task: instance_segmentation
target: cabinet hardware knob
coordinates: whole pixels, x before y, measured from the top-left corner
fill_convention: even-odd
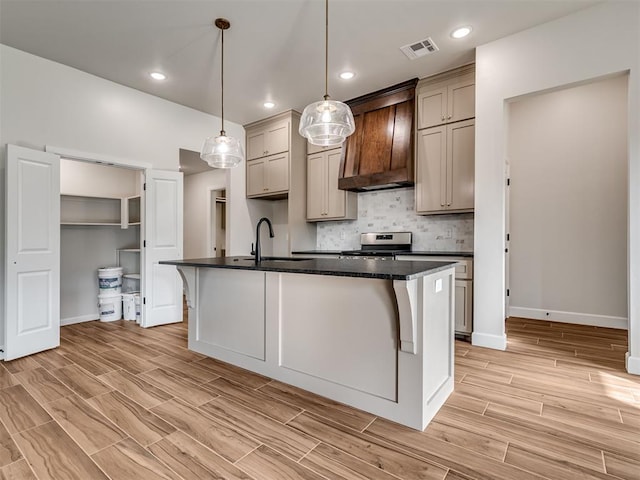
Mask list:
[[[442,115],[441,120],[444,121],[445,119],[444,115],[443,117]]]
[[[450,115],[449,114],[448,119],[451,119],[453,117]]]

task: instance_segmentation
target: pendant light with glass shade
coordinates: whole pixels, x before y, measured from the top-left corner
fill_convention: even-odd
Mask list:
[[[204,142],[201,152],[200,157],[212,167],[217,168],[231,168],[236,166],[242,162],[244,154],[238,138],[228,137],[224,129],[224,31],[230,28],[230,22],[222,17],[215,20],[214,25],[221,30],[221,128],[220,135],[208,137]]]
[[[333,146],[342,144],[346,138],[355,131],[355,125],[353,115],[349,107],[344,103],[330,99],[328,92],[328,0],[325,0],[325,91],[324,100],[307,105],[303,112],[299,126],[299,133],[308,140],[310,144],[321,146]]]

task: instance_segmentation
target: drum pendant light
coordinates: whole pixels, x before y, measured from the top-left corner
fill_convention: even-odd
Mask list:
[[[224,31],[230,28],[230,22],[223,18],[219,18],[214,21],[215,26],[221,30],[221,128],[220,135],[208,137],[204,142],[201,152],[200,157],[212,167],[217,168],[231,168],[236,166],[242,162],[244,154],[238,138],[228,137],[224,129]]]
[[[328,92],[328,0],[325,0],[325,91],[324,100],[310,104],[304,109],[299,126],[299,134],[308,139],[311,144],[321,146],[340,145],[350,135],[355,131],[355,127],[353,115],[349,107],[344,103],[330,99]]]

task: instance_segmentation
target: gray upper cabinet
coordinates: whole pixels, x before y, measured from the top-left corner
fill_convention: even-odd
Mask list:
[[[246,197],[251,198],[261,198],[274,200],[288,198],[293,182],[301,176],[304,183],[305,164],[305,140],[297,133],[300,114],[294,111],[288,111],[271,117],[245,125],[247,158],[246,165]],[[300,195],[304,193],[304,184],[301,189]]]
[[[307,221],[311,222],[318,221],[353,219],[357,218],[357,193],[338,189],[338,180],[342,149],[338,148],[329,149],[324,147],[319,147],[308,144],[307,167]]]
[[[277,120],[258,126],[246,131],[247,155],[247,160],[251,160],[288,151],[289,149],[289,129],[290,125],[288,120]]]
[[[469,119],[475,117],[475,79],[474,74],[466,74],[451,78],[445,80],[425,83],[418,87],[417,105],[418,117],[417,128],[422,129],[453,122]]]
[[[425,215],[432,214],[473,212],[474,207],[475,145],[475,91],[473,66],[467,66],[444,74],[422,80],[418,87],[417,111],[418,115],[416,138],[416,213]]]

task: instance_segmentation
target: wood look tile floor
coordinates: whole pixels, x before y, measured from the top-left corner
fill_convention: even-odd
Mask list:
[[[10,362],[0,363],[0,479],[111,480],[183,479],[288,480],[300,479],[461,480],[609,479],[640,480],[640,378],[624,373],[627,338],[625,331],[512,318],[507,320],[508,350],[503,353],[456,342],[455,391],[424,433],[416,431],[187,350],[186,323],[143,329],[130,322],[90,322],[61,328],[61,348]]]

